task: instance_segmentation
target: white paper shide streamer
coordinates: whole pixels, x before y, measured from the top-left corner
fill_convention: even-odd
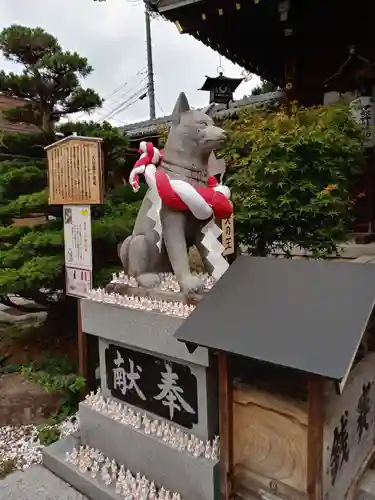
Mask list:
[[[207,259],[213,267],[212,275],[215,280],[219,280],[228,268],[230,263],[226,260],[223,256],[224,247],[218,239],[221,235],[222,231],[215,222],[212,218],[208,223],[202,230],[202,233],[205,235],[202,241],[203,246],[207,249],[208,252]]]
[[[154,221],[154,230],[159,237],[157,244],[160,253],[161,250],[162,238],[163,237],[160,217],[161,201],[157,188],[156,189],[155,174],[156,169],[155,165],[148,165],[145,172],[146,181],[149,187],[149,189],[147,193],[147,197],[151,204],[149,211],[147,213],[147,217],[153,221]]]

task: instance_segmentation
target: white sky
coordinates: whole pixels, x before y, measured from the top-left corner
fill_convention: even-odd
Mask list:
[[[104,98],[123,85],[122,89],[109,97],[102,109],[87,118],[97,120],[102,119],[146,84],[146,58],[144,8],[141,0],[108,0],[100,2],[91,0],[0,0],[0,29],[14,23],[34,27],[39,26],[57,37],[64,49],[75,51],[88,58],[89,62],[94,68],[94,73],[83,82],[83,86],[92,87]],[[152,20],[152,34],[157,116],[170,114],[179,92],[184,91],[187,95],[191,105],[200,108],[208,103],[208,94],[197,90],[203,83],[206,75],[213,76],[217,74],[220,61],[219,55],[188,35],[181,35],[173,24],[162,20]],[[123,124],[148,119],[148,98],[133,104],[113,117],[112,123],[119,126]],[[242,69],[222,57],[221,63],[225,76],[240,77]],[[236,98],[242,98],[244,94],[249,94],[251,90],[260,80],[254,76],[249,82],[242,82],[236,94]],[[2,69],[15,71],[15,66],[0,56]],[[79,115],[78,119],[86,119],[86,115]]]

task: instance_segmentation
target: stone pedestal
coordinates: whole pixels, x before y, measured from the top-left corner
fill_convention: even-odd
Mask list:
[[[191,354],[185,345],[175,339],[174,334],[185,319],[169,316],[158,312],[128,309],[122,306],[83,300],[81,304],[82,327],[84,332],[98,338],[100,359],[101,393],[105,400],[118,402],[134,414],[140,413],[139,418],[158,422],[173,428],[180,435],[192,435],[205,442],[218,434],[218,407],[217,370],[213,359],[205,348],[199,347]],[[199,456],[185,450],[180,452],[177,446],[156,433],[145,432],[145,428],[136,428],[99,411],[84,402],[80,404],[79,413],[81,428],[78,436],[56,443],[45,450],[45,465],[94,500],[104,498],[102,481],[97,492],[90,477],[86,487],[80,471],[76,470],[76,482],[71,464],[65,462],[61,452],[66,452],[72,442],[100,450],[106,457],[131,470],[134,474],[139,473],[170,491],[179,493],[184,500],[215,500],[219,494],[218,461]],[[111,488],[107,487],[106,496],[110,495]]]

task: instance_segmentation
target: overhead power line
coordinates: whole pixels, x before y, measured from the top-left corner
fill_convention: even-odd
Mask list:
[[[111,119],[115,116],[129,108],[129,107],[137,102],[142,95],[147,89],[147,87],[144,87],[140,89],[126,100],[119,109],[115,110],[110,116],[109,118]]]
[[[121,111],[125,111],[135,104],[137,102],[142,99],[143,95],[146,96],[147,96],[147,92],[146,94],[142,94],[140,97],[136,97],[133,101],[129,102]]]
[[[146,65],[142,68],[135,74],[126,81],[112,91],[104,97],[104,101],[103,104],[109,101],[116,103],[116,101],[111,101],[109,98],[113,96],[119,92],[127,87],[130,83],[136,79],[141,76],[143,77],[140,83],[142,83],[146,79],[147,67]],[[75,118],[76,121],[82,119],[86,112],[80,112]],[[119,96],[119,99],[121,99],[135,88],[131,88]],[[99,112],[95,111],[96,113],[100,114]]]
[[[130,93],[135,91],[137,87],[142,86],[144,85],[147,79],[147,76],[143,76],[143,77],[139,82],[136,88],[134,85],[128,89],[118,97],[117,101],[118,102],[114,101],[115,104],[118,104],[120,100],[122,100]]]
[[[111,119],[120,124],[127,125],[128,123],[128,122],[121,120],[117,118],[113,118]],[[104,113],[97,111],[93,112],[101,117],[104,117],[105,115]],[[104,118],[99,118],[95,120],[92,121],[99,123]]]
[[[156,96],[155,98],[156,102],[160,109],[163,114],[164,112],[164,111],[161,105],[160,106],[160,102],[156,99]]]
[[[129,107],[129,105],[134,104],[139,98],[146,89],[147,91],[147,86],[144,86],[136,91],[112,110],[101,120],[106,120],[111,119],[119,113],[123,111]]]
[[[117,93],[124,88],[126,88],[130,83],[131,82],[140,76],[144,76],[146,74],[147,70],[147,66],[146,65],[142,68],[135,74],[127,80],[121,85],[104,98],[104,100],[106,100],[110,97]]]
[[[124,100],[122,101],[110,111],[105,115],[105,119],[109,119],[113,116],[114,116],[120,112],[123,107],[139,93],[140,93],[140,89],[137,89],[137,90]]]

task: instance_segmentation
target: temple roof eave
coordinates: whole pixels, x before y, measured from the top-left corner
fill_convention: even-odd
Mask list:
[[[240,110],[249,106],[260,106],[274,103],[282,100],[284,96],[283,91],[277,91],[255,96],[250,96],[230,103],[228,109],[225,105],[219,104],[215,105],[213,116],[217,119],[229,117]],[[143,137],[148,134],[157,133],[159,128],[166,127],[170,127],[172,118],[171,114],[151,120],[147,120],[123,126],[121,129],[130,139],[135,139],[139,137]]]

